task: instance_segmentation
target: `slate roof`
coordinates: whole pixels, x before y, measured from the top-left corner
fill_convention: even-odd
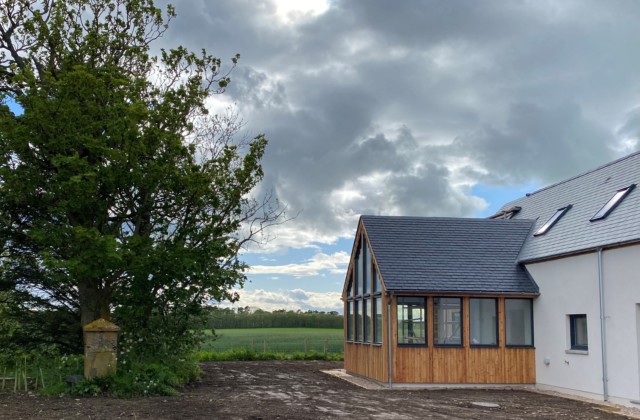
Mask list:
[[[515,214],[514,219],[531,219],[536,220],[535,226],[529,235],[518,257],[519,262],[528,262],[627,243],[640,242],[640,151],[585,173],[542,189],[504,205],[501,210],[505,210],[515,206],[520,206],[521,210]],[[613,196],[617,190],[627,187],[632,184],[638,184],[605,219],[592,222],[590,220]],[[557,210],[570,204],[572,208],[544,235],[535,237],[533,235]]]
[[[361,216],[362,221],[386,289],[390,291],[521,294],[538,294],[538,287],[522,266],[517,263],[517,255],[533,224],[530,220],[508,220],[373,216]]]

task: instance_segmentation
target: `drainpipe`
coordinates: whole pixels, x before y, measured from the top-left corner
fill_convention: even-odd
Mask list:
[[[609,401],[608,384],[607,359],[606,356],[606,334],[605,311],[603,277],[602,248],[597,248],[598,258],[598,279],[599,293],[600,315],[601,346],[602,364],[603,397],[604,401]]]
[[[388,296],[387,319],[387,325],[388,359],[388,386],[391,387],[392,385],[392,348],[391,325],[391,304],[393,296],[393,292],[389,292]]]

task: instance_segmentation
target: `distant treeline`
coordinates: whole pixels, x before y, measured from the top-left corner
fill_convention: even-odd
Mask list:
[[[299,311],[287,311],[283,309],[270,312],[258,309],[254,311],[248,311],[242,310],[237,312],[232,309],[213,307],[208,309],[207,323],[206,328],[213,329],[252,328],[343,328],[343,316],[335,312],[327,312],[309,311],[305,312]]]

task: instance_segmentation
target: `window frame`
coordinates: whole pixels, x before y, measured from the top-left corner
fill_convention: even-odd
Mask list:
[[[567,206],[560,208],[532,235],[535,237],[544,235],[565,215],[572,207],[571,203]]]
[[[533,302],[533,298],[504,298],[504,312],[505,334],[505,347],[510,348],[535,348],[534,336],[535,337],[534,329],[535,327],[534,323]],[[507,307],[507,301],[511,300],[524,300],[529,301],[530,315],[530,338],[531,344],[508,344],[509,333],[507,327],[507,318],[508,314]]]
[[[370,262],[370,257],[368,257],[369,251],[366,246],[364,234],[361,241],[360,252],[360,266],[358,267],[362,272],[361,279],[362,281],[361,294],[363,298],[371,293],[371,288],[370,281],[371,283],[370,274],[370,268],[367,267],[367,263]]]
[[[380,305],[380,311],[382,316],[382,283],[376,265],[373,260],[373,255],[366,239],[365,232],[356,237],[357,243],[355,254],[352,263],[350,283],[347,287],[347,302],[348,308],[347,313],[350,309],[354,312],[349,316],[353,319],[353,331],[349,330],[349,325],[347,319],[347,338],[344,342],[373,345],[382,345],[383,331],[378,336],[377,331],[376,304]],[[350,332],[352,337],[350,340]]]
[[[588,344],[588,331],[587,314],[570,314],[569,317],[570,341],[570,350],[585,351],[589,351]],[[585,327],[585,333],[587,341],[586,345],[577,344],[577,327],[576,322],[580,319],[584,319]]]
[[[432,327],[433,335],[433,343],[434,347],[464,347],[465,342],[464,337],[464,319],[465,315],[464,306],[464,300],[462,297],[450,296],[436,296],[432,298],[433,302],[433,323]],[[443,344],[437,343],[437,338],[436,334],[439,329],[439,325],[436,325],[436,301],[439,301],[441,299],[457,299],[459,302],[459,311],[460,343],[447,344]],[[452,322],[447,322],[448,325]]]
[[[355,335],[354,326],[355,325],[354,318],[354,309],[355,305],[353,299],[347,299],[346,330],[346,342],[354,342]]]
[[[470,347],[489,348],[496,348],[500,346],[500,327],[499,329],[500,321],[499,301],[497,298],[471,297],[469,297],[469,334],[468,341]],[[495,317],[495,338],[496,344],[474,344],[472,338],[472,323],[471,314],[472,316],[471,301],[475,299],[476,300],[490,300],[494,301]]]
[[[396,335],[396,345],[399,347],[428,347],[428,336],[429,332],[428,327],[428,305],[427,298],[423,296],[396,296],[396,320],[397,328]],[[404,304],[400,301],[405,299],[422,300],[423,321],[422,323],[424,330],[422,331],[423,333],[424,342],[412,343],[400,342],[400,338],[399,334],[401,330],[400,325],[400,320],[399,318],[400,306]]]
[[[354,323],[355,326],[354,331],[354,342],[362,342],[363,333],[362,328],[362,319],[358,317],[360,316],[362,308],[362,300],[354,299],[354,314],[355,318]]]
[[[371,304],[372,298],[369,296],[363,298],[362,302],[363,306],[363,338],[362,342],[366,344],[372,343],[372,319],[371,315],[372,309]]]
[[[376,344],[381,345],[382,343],[384,331],[383,326],[383,317],[382,298],[381,294],[373,296],[371,300],[372,302],[372,311],[373,331],[372,344]],[[380,310],[380,330],[378,331],[378,315],[377,311]]]
[[[636,184],[632,184],[628,186],[617,190],[614,194],[594,215],[589,221],[592,222],[606,219],[617,207],[633,190],[636,186]]]

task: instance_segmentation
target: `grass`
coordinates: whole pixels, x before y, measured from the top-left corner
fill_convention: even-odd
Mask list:
[[[205,339],[201,347],[202,352],[222,352],[245,349],[257,353],[280,353],[287,354],[316,352],[320,354],[331,353],[343,354],[344,348],[344,338],[342,329],[298,328],[257,328],[255,329],[225,329],[215,330],[215,337],[210,330],[205,331]]]
[[[217,351],[207,352],[202,351],[198,355],[198,360],[202,362],[205,361],[253,361],[276,360],[316,360],[339,361],[344,360],[342,353],[321,353],[314,351],[305,353],[301,352],[288,353],[276,352],[256,352],[250,349],[238,349],[234,350],[229,350],[218,352]]]
[[[66,385],[66,376],[83,373],[83,356],[59,356],[27,354],[21,357],[0,360],[0,393],[10,391],[17,392],[36,391],[53,395],[58,394],[60,390],[64,391]]]

